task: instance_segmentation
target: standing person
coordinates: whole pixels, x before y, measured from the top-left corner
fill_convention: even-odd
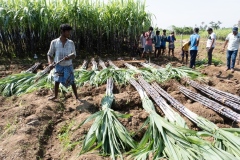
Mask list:
[[[228,34],[228,37],[227,35],[225,43],[223,49],[224,51],[226,46],[228,43],[227,54],[227,66],[226,71],[230,69],[231,69],[232,73],[234,73],[234,71],[235,63],[238,52],[240,41],[240,33],[238,33],[238,29],[239,28],[235,27],[232,29],[232,33]]]
[[[57,99],[58,95],[59,87],[60,83],[66,87],[70,86],[71,84],[76,99],[79,103],[80,102],[79,98],[78,98],[76,86],[74,82],[74,77],[72,59],[74,59],[76,56],[75,46],[73,41],[69,39],[72,28],[70,25],[66,24],[61,24],[60,27],[61,34],[59,38],[52,40],[50,47],[50,48],[47,54],[48,56],[48,61],[49,65],[51,65],[55,62],[57,62],[62,59],[64,58],[65,60],[55,66],[55,70],[54,79],[55,83],[54,88],[54,96],[49,98],[49,100],[53,100]],[[75,53],[71,56],[67,56],[72,53]]]
[[[199,33],[199,28],[194,28],[194,32],[190,37],[190,57],[191,55],[190,62],[190,68],[194,68],[193,69],[195,68],[195,63],[198,51],[198,47],[200,39],[200,37],[198,33]]]
[[[141,53],[142,54],[143,54],[145,47],[146,40],[145,36],[145,32],[143,31],[140,37]]]
[[[190,42],[184,42],[182,49],[182,55],[181,53],[182,59],[182,63],[184,63],[184,58],[186,54],[186,63],[185,63],[187,66],[188,58],[188,52],[190,44]]]
[[[154,37],[155,49],[154,53],[156,59],[157,56],[158,58],[161,53],[160,52],[161,36],[159,35],[160,33],[160,31],[156,31],[156,35]]]
[[[166,31],[164,28],[163,33],[161,37],[161,41],[160,50],[160,54],[163,55],[165,54],[166,44],[167,40]]]
[[[147,53],[148,53],[148,55],[149,57],[152,51],[152,43],[154,35],[153,34],[153,27],[149,27],[149,31],[145,33],[145,36],[146,40],[144,52],[143,51],[142,57],[143,59],[144,54]]]
[[[170,53],[172,50],[172,55],[174,58],[174,50],[175,46],[174,43],[176,40],[174,33],[175,32],[170,32],[172,33],[168,36],[167,40],[169,43],[169,49],[168,54],[170,58]]]
[[[211,65],[212,63],[212,55],[215,45],[216,38],[216,34],[214,33],[212,28],[208,28],[207,31],[209,35],[207,42],[206,49],[207,49],[208,59],[208,64],[206,65]]]

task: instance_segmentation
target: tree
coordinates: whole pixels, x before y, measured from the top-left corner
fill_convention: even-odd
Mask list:
[[[211,28],[216,29],[214,30],[220,29],[220,25],[223,23],[219,21],[218,22],[214,22],[212,21],[208,24],[210,24]]]

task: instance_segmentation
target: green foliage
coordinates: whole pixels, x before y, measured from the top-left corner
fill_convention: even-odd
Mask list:
[[[78,51],[83,49],[89,52],[100,52],[109,49],[109,45],[113,46],[114,50],[109,51],[109,53],[119,51],[125,46],[128,40],[134,41],[142,31],[147,29],[151,23],[151,15],[145,11],[145,1],[137,0],[112,0],[106,3],[101,0],[32,0],[17,0],[13,1],[9,0],[0,0],[0,32],[2,36],[0,36],[0,49],[2,54],[16,53],[16,56],[20,57],[28,55],[29,56],[37,52],[41,53],[47,52],[51,40],[58,37],[60,33],[59,28],[60,24],[65,23],[69,23],[73,28],[72,38],[75,43]]]

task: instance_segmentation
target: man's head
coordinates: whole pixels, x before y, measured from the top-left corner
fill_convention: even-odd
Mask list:
[[[194,28],[194,32],[197,33],[199,33],[199,28],[195,27],[197,28]]]
[[[153,31],[153,27],[149,27],[149,31],[153,32],[151,31]]]
[[[207,30],[208,34],[210,34],[214,31],[213,30],[212,28],[208,28]]]
[[[174,35],[175,34],[173,30],[171,33],[171,35]]]
[[[61,35],[67,38],[69,38],[71,33],[72,27],[68,24],[61,24],[60,27]]]
[[[164,28],[163,33],[165,36],[166,34],[166,30]]]
[[[159,35],[160,33],[160,31],[156,31],[156,35]]]
[[[238,27],[233,27],[232,31],[234,35],[237,35],[238,31]]]

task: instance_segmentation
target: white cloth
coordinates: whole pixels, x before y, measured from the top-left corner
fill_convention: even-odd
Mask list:
[[[211,47],[212,41],[214,40],[212,47],[213,49],[215,46],[216,38],[216,34],[212,32],[209,36],[208,38],[206,47],[208,48]]]
[[[68,39],[67,40],[64,46],[63,45],[60,39],[61,38],[57,38],[57,39],[52,40],[49,51],[48,51],[47,55],[53,57],[54,57],[54,62],[58,62],[59,61],[68,55],[72,53],[74,53],[76,57],[76,55],[75,46],[73,41]],[[59,65],[64,66],[68,66],[72,65],[72,59],[68,60],[66,60],[61,62]]]
[[[228,48],[227,49],[231,51],[234,51],[239,49],[240,39],[240,34],[239,32],[236,36],[232,33],[230,33],[226,38],[226,40],[230,41],[228,43]]]
[[[140,38],[140,40],[141,48],[145,48],[146,39],[143,35],[143,33]]]

